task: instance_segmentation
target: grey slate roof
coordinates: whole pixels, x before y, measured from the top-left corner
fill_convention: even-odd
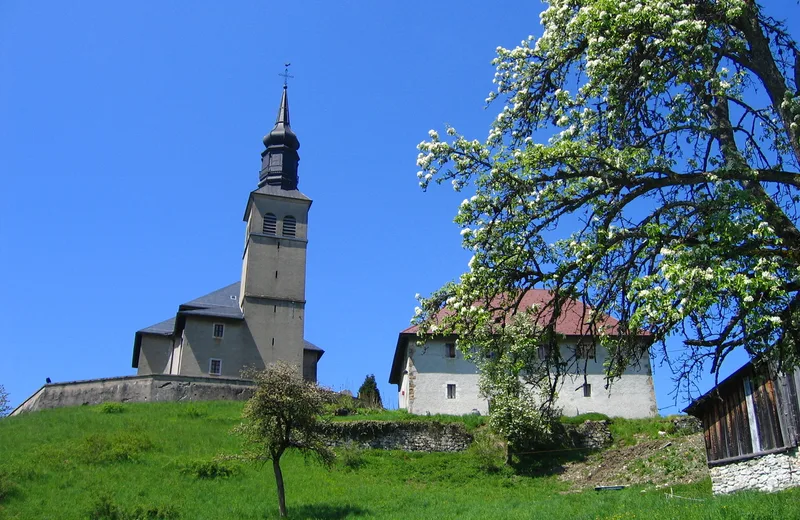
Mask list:
[[[306,340],[304,340],[304,350],[308,350],[324,352],[324,350],[312,343]]]
[[[172,335],[174,328],[175,318],[173,317],[158,323],[137,331],[139,333],[147,333],[165,335]]]
[[[132,366],[137,368],[142,338],[142,334],[179,335],[184,325],[186,315],[205,316],[243,320],[244,316],[239,306],[240,282],[237,282],[180,305],[176,317],[171,318],[137,331],[135,336]],[[309,341],[304,340],[304,350],[308,350],[318,352],[320,358],[325,351]]]
[[[252,192],[254,193],[277,196],[286,198],[290,198],[302,200],[312,200],[297,189],[293,190],[285,190],[280,187],[281,186],[265,185]]]
[[[195,314],[224,317],[243,318],[239,305],[240,282],[236,282],[227,286],[205,295],[180,305],[179,311],[183,311],[189,314]]]

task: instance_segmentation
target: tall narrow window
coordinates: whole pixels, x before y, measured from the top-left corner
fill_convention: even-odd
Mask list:
[[[216,323],[213,326],[213,337],[217,339],[219,339],[223,338],[224,332],[224,324]]]
[[[445,357],[448,358],[455,358],[456,356],[455,344],[453,343],[446,343],[445,346]]]
[[[537,352],[538,350],[538,359],[542,361],[546,360],[548,356],[550,351],[549,346],[543,345],[538,347]]]
[[[265,213],[263,220],[263,234],[276,235],[277,231],[277,218],[274,214],[270,213]]]
[[[454,384],[447,384],[447,399],[455,399],[456,397],[456,385]]]
[[[212,358],[209,362],[209,375],[221,375],[221,365],[222,361],[220,359],[216,359]]]
[[[591,384],[587,384],[589,383],[583,385],[583,396],[586,397],[591,397],[592,393],[591,392]]]
[[[282,235],[288,237],[296,237],[296,221],[295,217],[291,216],[285,216],[283,220],[283,224]]]
[[[588,343],[579,343],[576,347],[576,359],[596,359],[596,352],[595,345]]]

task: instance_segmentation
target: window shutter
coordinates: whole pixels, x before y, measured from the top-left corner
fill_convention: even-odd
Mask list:
[[[288,237],[296,237],[296,219],[292,216],[286,216],[283,220],[283,226],[282,235]]]
[[[277,231],[277,219],[275,215],[271,213],[264,214],[263,225],[263,233],[270,235],[276,235]]]

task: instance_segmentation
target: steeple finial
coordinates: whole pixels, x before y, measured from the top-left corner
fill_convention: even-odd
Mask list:
[[[284,89],[286,89],[288,85],[288,79],[290,78],[294,78],[294,76],[288,74],[290,63],[288,62],[284,64],[285,66],[285,70],[283,74],[278,74],[279,76],[284,77]]]
[[[286,63],[284,73],[278,75],[284,77],[283,90],[275,126],[264,138],[263,142],[266,148],[262,153],[262,167],[259,177],[259,188],[265,184],[279,186],[287,191],[297,189],[298,178],[297,173],[299,158],[297,151],[300,146],[299,140],[292,130],[290,124],[288,97],[288,78],[294,77],[288,74],[290,63]]]

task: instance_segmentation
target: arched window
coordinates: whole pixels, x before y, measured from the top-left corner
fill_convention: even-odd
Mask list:
[[[288,237],[296,237],[296,219],[292,216],[286,216],[283,220],[283,226],[282,235]]]
[[[263,233],[270,235],[276,235],[277,231],[277,220],[276,215],[270,213],[264,214],[263,223]]]

